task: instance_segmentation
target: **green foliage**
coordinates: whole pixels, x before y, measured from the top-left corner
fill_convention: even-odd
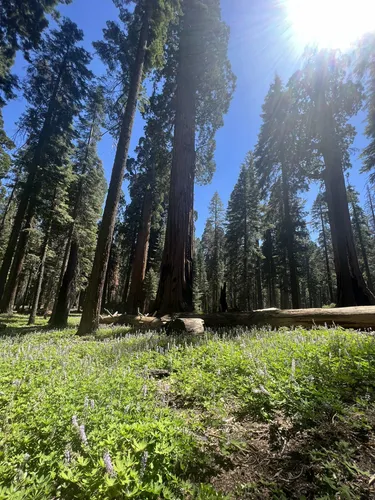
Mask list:
[[[9,336],[0,340],[2,352],[0,367],[2,382],[0,413],[2,448],[0,455],[0,493],[2,498],[33,498],[37,495],[71,498],[168,498],[225,499],[205,479],[216,459],[217,447],[210,444],[208,428],[220,436],[226,420],[246,416],[254,421],[274,423],[277,418],[289,419],[295,432],[315,428],[341,418],[360,430],[368,425],[364,417],[358,418],[373,404],[375,393],[375,339],[370,335],[340,330],[281,330],[277,332],[235,330],[188,341],[175,337],[167,338],[153,334],[129,335],[124,328],[100,331],[97,338],[77,339],[73,331],[28,333],[24,331],[25,317],[15,316],[11,321],[3,315],[2,322],[9,322]],[[357,468],[351,446],[344,443],[325,449],[324,444],[311,454],[312,463],[322,471],[314,480],[315,494],[342,490],[346,478],[370,473]],[[224,431],[219,448],[224,457],[233,445],[246,450],[246,445],[232,444]],[[149,376],[151,369],[168,369],[172,373],[167,380],[159,381]],[[348,418],[349,406],[354,413]],[[44,320],[38,319],[39,329]]]

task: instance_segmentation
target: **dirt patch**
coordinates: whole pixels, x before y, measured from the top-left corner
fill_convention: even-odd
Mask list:
[[[246,420],[239,422],[232,422],[225,430],[229,440],[243,443],[242,448],[231,452],[230,459],[230,467],[221,470],[212,481],[214,488],[235,499],[280,499],[284,498],[299,499],[303,498],[312,499],[319,497],[347,499],[375,499],[375,481],[370,480],[375,471],[375,409],[371,414],[361,415],[352,415],[346,419],[335,418],[308,430],[296,430],[291,422],[280,417],[276,418],[271,424],[261,424]]]

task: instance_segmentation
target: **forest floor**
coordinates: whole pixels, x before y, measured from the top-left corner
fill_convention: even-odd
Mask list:
[[[278,331],[235,329],[190,338],[147,333],[132,333],[126,328],[103,329],[95,336],[80,338],[74,336],[79,317],[71,317],[71,328],[61,331],[49,331],[45,320],[38,318],[37,327],[26,327],[26,316],[3,317],[0,344],[0,499],[186,499],[331,499],[375,499],[375,337],[368,333],[321,329],[311,331],[282,329]]]

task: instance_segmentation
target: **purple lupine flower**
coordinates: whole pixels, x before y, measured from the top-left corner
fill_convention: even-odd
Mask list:
[[[75,428],[79,429],[79,426],[78,421],[76,415],[73,415],[72,420],[72,424]]]
[[[88,445],[88,440],[85,432],[85,428],[83,424],[79,426],[79,432],[81,440],[84,445]]]
[[[90,399],[90,405],[91,409],[94,409],[95,405],[95,401],[92,399]]]
[[[116,476],[116,473],[114,469],[110,455],[108,450],[106,451],[105,451],[103,455],[103,459],[105,464],[106,471],[108,474],[109,475],[113,477]]]
[[[89,399],[88,396],[85,396],[84,403],[84,407],[87,408],[88,408],[89,403]]]
[[[71,460],[71,454],[69,449],[67,447],[64,452],[65,463],[70,464]]]
[[[296,365],[295,359],[293,357],[292,362],[291,369],[293,379],[295,377],[295,373]]]
[[[145,384],[142,389],[144,399],[145,398],[147,397],[148,389],[147,385]]]
[[[140,470],[141,477],[143,476],[147,465],[148,457],[148,452],[146,451],[145,450],[142,456],[141,463],[141,472]]]

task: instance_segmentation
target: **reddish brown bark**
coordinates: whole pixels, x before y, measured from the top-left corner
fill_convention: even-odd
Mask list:
[[[152,181],[145,192],[142,210],[142,216],[136,242],[134,258],[132,267],[131,282],[126,311],[130,314],[135,314],[139,311],[144,312],[144,303],[145,299],[144,290],[144,282],[146,274],[149,246],[151,227],[153,198],[152,194],[154,182]]]
[[[337,307],[343,307],[375,304],[375,297],[367,286],[360,270],[354,241],[342,164],[342,157],[338,138],[336,134],[333,113],[330,107],[325,101],[325,97],[321,96],[320,108],[322,112],[321,152],[323,156],[325,165],[324,177],[334,253],[334,261],[337,278]]]
[[[195,131],[196,109],[196,82],[194,74],[194,53],[192,39],[194,32],[194,11],[192,2],[186,2],[183,23],[183,29],[180,41],[177,80],[176,111],[169,199],[169,206],[165,242],[161,270],[161,274],[156,302],[156,308],[160,314],[193,310],[193,281],[192,272],[193,250],[193,230],[194,226],[193,213],[194,182],[195,174]]]
[[[99,320],[104,286],[114,229],[128,154],[140,87],[143,79],[143,70],[149,37],[151,16],[151,0],[149,0],[143,20],[136,57],[132,71],[129,93],[123,119],[107,197],[102,221],[99,232],[93,267],[86,294],[82,317],[78,331],[79,336],[96,331],[99,327]]]

